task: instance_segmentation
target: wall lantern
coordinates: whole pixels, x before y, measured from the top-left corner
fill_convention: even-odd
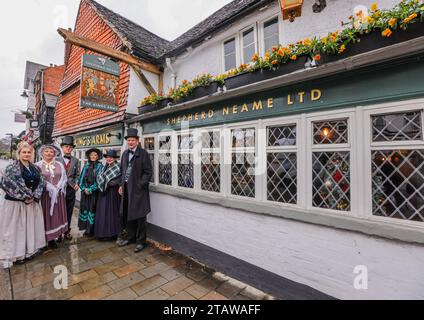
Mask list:
[[[291,23],[292,22],[294,21],[296,17],[300,17],[302,12],[302,7],[304,0],[278,0],[280,1],[280,5],[284,21],[288,19]]]

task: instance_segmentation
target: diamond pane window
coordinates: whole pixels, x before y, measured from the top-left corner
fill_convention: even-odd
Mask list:
[[[178,148],[181,150],[188,150],[193,148],[193,135],[188,135],[188,134],[186,135],[179,135],[178,138]]]
[[[415,112],[393,114],[377,115],[372,117],[373,142],[403,141],[422,140],[422,115],[420,111]]]
[[[337,210],[342,211],[350,211],[351,206],[350,199],[350,192],[351,188],[350,181],[350,152],[319,152],[313,153],[313,179],[312,183],[313,187],[313,206],[320,208]]]
[[[148,138],[144,139],[144,148],[148,151],[154,151],[155,149],[155,140],[152,136],[151,138]]]
[[[149,153],[149,157],[152,164],[152,165],[153,171],[155,167],[154,164],[155,157],[154,153]],[[150,182],[154,183],[155,179],[155,175],[154,172],[153,172]]]
[[[268,146],[272,147],[287,146],[295,146],[296,144],[296,125],[291,125],[291,126],[269,127],[268,130]]]
[[[398,219],[424,222],[424,150],[390,150],[388,151],[372,151],[372,183],[373,215],[380,216]]]
[[[232,160],[231,188],[231,193],[234,195],[253,198],[255,197],[255,153],[233,153]]]
[[[179,154],[178,163],[178,185],[179,187],[190,188],[194,188],[194,184],[193,171],[194,168],[193,163],[193,155],[191,154]]]
[[[313,127],[314,137],[313,137],[315,146],[316,145],[343,144],[348,143],[348,119],[339,120],[318,122],[313,122]]]
[[[212,131],[210,132],[206,132],[202,133],[201,138],[202,144],[202,148],[207,149],[213,149],[220,148],[220,132],[218,131]]]
[[[242,129],[232,130],[232,142],[233,148],[238,148],[255,147],[255,130],[256,129],[253,128],[249,129]]]
[[[297,204],[297,157],[296,153],[286,153],[282,152],[280,153],[269,153],[267,156],[267,173],[268,177],[267,182],[268,200],[277,202],[293,204]]]
[[[159,140],[159,146],[160,150],[170,150],[171,148],[171,136],[168,136],[164,137],[160,137]]]
[[[172,185],[172,163],[171,154],[169,153],[163,153],[159,154],[159,183],[165,185]]]
[[[201,186],[202,190],[207,191],[219,193],[221,189],[221,181],[220,158],[220,154],[214,153],[202,153],[201,176]]]

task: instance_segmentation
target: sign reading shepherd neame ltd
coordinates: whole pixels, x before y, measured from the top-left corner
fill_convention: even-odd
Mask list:
[[[83,108],[87,108],[98,109],[106,111],[115,112],[119,112],[118,101],[118,97],[120,73],[120,68],[119,64],[105,58],[95,55],[90,55],[84,54],[82,62],[81,93],[80,106]]]

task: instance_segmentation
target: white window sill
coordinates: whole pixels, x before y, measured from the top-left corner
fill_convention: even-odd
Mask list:
[[[180,188],[158,185],[150,185],[151,192],[160,193],[190,200],[197,201],[229,208],[235,209],[292,220],[350,231],[357,232],[368,235],[411,243],[424,244],[424,228],[395,222],[380,221],[377,219],[364,219],[331,213],[324,213],[313,210],[307,210],[295,208],[285,208],[278,204],[274,204],[269,202],[260,202],[250,199],[244,198],[240,199],[225,197],[219,194],[215,194],[206,192],[198,192],[194,190],[183,190]]]

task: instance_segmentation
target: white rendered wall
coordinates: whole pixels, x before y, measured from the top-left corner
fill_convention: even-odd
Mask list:
[[[327,294],[340,299],[424,299],[424,246],[402,243],[368,236],[356,233],[262,215],[254,214],[179,198],[163,194],[151,193],[152,213],[149,217],[149,222],[257,266],[291,280],[307,285]],[[368,290],[362,291],[356,290],[353,285],[355,277],[354,268],[359,265],[368,267]]]
[[[348,22],[348,17],[352,15],[355,7],[359,5],[363,5],[369,8],[373,2],[377,2],[380,8],[391,8],[400,0],[327,0],[327,7],[320,13],[313,13],[312,8],[314,0],[305,0],[303,8],[302,16],[291,23],[287,20],[283,21],[281,16],[281,12],[277,1],[261,12],[257,11],[237,22],[205,42],[190,53],[186,52],[177,57],[168,57],[173,59],[173,67],[177,75],[177,85],[183,80],[192,80],[196,75],[204,73],[210,73],[216,75],[224,72],[223,63],[223,53],[222,42],[238,34],[242,30],[258,23],[259,33],[259,38],[257,51],[262,54],[262,50],[261,27],[262,23],[276,16],[280,16],[280,43],[284,44],[293,43],[303,39],[326,35],[330,32],[341,30],[341,21]],[[172,85],[172,71],[165,65],[164,84],[165,92],[167,92]],[[242,63],[239,59],[238,64]]]
[[[130,68],[130,80],[128,94],[128,104],[126,112],[132,114],[138,114],[138,107],[140,103],[143,98],[149,95],[148,91],[142,82],[132,68]],[[143,73],[146,77],[154,89],[158,92],[158,85],[159,77],[152,73],[147,71],[143,71]]]

